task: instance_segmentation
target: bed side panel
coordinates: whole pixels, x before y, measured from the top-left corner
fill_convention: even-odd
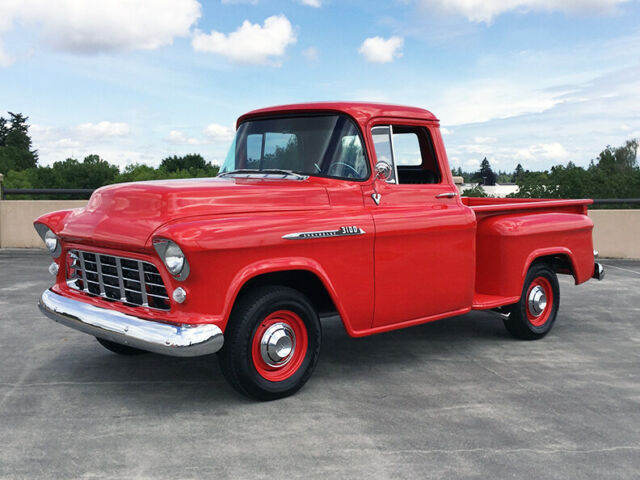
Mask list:
[[[575,213],[548,212],[544,213],[525,213],[491,216],[480,219],[477,231],[477,252],[476,293],[503,296],[520,296],[526,273],[531,263],[541,256],[561,254],[568,256],[572,263],[575,274],[576,283],[582,283],[590,278],[593,270],[593,250],[592,235],[593,223],[588,216]]]

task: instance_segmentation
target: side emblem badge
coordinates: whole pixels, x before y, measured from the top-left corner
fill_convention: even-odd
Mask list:
[[[338,237],[347,236],[361,235],[365,233],[364,230],[356,226],[343,226],[336,230],[318,231],[293,233],[282,236],[283,239],[296,240],[320,238]]]
[[[372,193],[371,196],[373,200],[376,204],[377,205],[379,205],[381,200],[381,194],[377,193]]]

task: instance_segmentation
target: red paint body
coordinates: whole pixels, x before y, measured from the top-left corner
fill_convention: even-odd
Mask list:
[[[143,259],[156,264],[169,294],[180,285],[188,292],[185,304],[171,303],[170,312],[127,306],[70,289],[65,282],[65,268],[60,268],[54,291],[62,295],[145,318],[180,324],[214,323],[224,330],[239,290],[258,275],[279,271],[305,270],[317,276],[329,294],[350,336],[362,336],[464,313],[472,309],[487,309],[515,303],[520,297],[527,269],[536,258],[553,256],[565,260],[578,285],[591,278],[594,268],[591,221],[586,214],[590,200],[543,200],[436,198],[438,194],[456,192],[436,118],[425,110],[407,107],[350,103],[321,103],[277,107],[251,112],[241,117],[238,124],[248,119],[293,113],[340,112],[350,116],[361,129],[372,173],[376,158],[370,127],[390,123],[428,128],[443,178],[439,184],[390,184],[371,175],[365,182],[311,176],[304,181],[225,178],[159,181],[107,186],[96,191],[85,208],[47,214],[36,220],[52,229],[62,240],[63,253],[73,248]],[[152,246],[153,237],[169,238],[181,247],[191,267],[190,276],[183,283],[172,278]],[[292,241],[281,237],[294,232],[333,230],[353,225],[363,229],[362,235]],[[382,196],[378,206],[371,196],[376,191]]]

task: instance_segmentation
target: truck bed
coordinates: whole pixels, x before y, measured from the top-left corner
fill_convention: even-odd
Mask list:
[[[594,202],[590,199],[540,199],[518,198],[490,198],[468,197],[461,197],[462,203],[473,209],[477,213],[495,213],[513,211],[548,209],[546,210],[566,210],[574,212],[586,213],[586,207]]]
[[[462,202],[475,212],[477,223],[476,252],[476,282],[472,308],[482,310],[511,304],[518,301],[526,272],[534,259],[544,257],[563,273],[572,273],[577,284],[589,279],[593,272],[593,264],[591,232],[593,224],[587,216],[587,207],[594,202],[588,199],[534,199],[461,197]]]

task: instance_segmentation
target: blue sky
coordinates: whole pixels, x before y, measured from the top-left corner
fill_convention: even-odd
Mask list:
[[[375,101],[413,105],[429,109],[441,119],[451,166],[474,170],[485,155],[497,169],[512,170],[518,162],[533,170],[571,161],[584,166],[605,146],[640,137],[640,1],[631,0],[388,0],[383,2],[336,0],[83,0],[7,0],[0,3],[0,112],[19,111],[30,117],[35,148],[40,152],[40,164],[93,153],[121,166],[138,162],[156,165],[167,155],[197,152],[217,164],[223,160],[238,116],[250,109],[284,103],[329,100]]]

